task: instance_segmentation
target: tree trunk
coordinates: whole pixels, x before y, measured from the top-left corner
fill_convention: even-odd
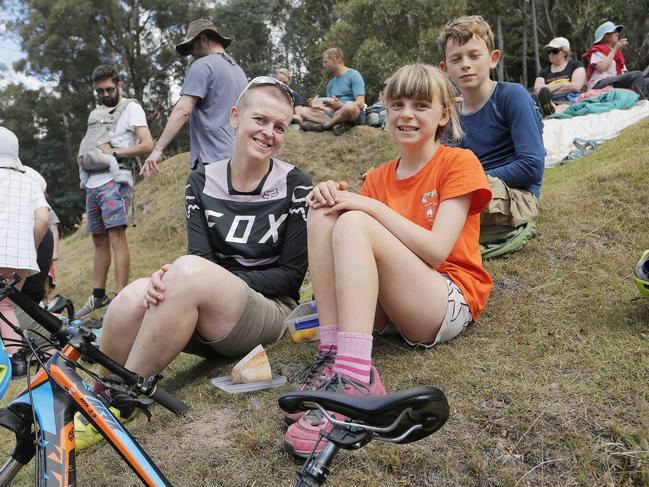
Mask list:
[[[504,81],[505,64],[504,57],[504,39],[502,25],[502,17],[500,13],[498,13],[496,23],[497,21],[497,31],[498,45],[498,49],[501,53],[501,58],[499,63],[497,67],[497,79],[500,83]]]
[[[524,0],[522,3],[523,22],[522,37],[522,44],[521,65],[522,75],[521,84],[526,87],[528,86],[527,69],[527,47],[528,41],[527,37],[528,31],[527,1],[528,0]]]
[[[549,8],[549,0],[544,0],[544,8],[546,19],[548,25],[548,29],[553,39],[556,35]]]
[[[535,72],[538,73],[541,69],[539,53],[538,33],[538,29],[536,13],[536,0],[531,0],[531,14],[532,18],[533,40],[533,45],[535,65]]]

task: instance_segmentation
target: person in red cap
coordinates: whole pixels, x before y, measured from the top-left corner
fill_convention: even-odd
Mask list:
[[[141,174],[146,177],[158,173],[158,165],[167,146],[175,137],[187,120],[190,120],[190,167],[195,169],[204,165],[232,157],[234,141],[234,132],[229,121],[231,107],[235,105],[239,96],[245,87],[248,81],[243,70],[224,50],[231,44],[231,39],[222,35],[213,22],[200,18],[189,25],[184,40],[176,46],[176,51],[182,56],[191,55],[194,59],[189,68],[180,93],[181,97],[176,104],[158,141],[142,167]]]
[[[616,88],[625,88],[630,89],[639,94],[641,99],[646,99],[649,92],[649,82],[641,71],[628,71],[625,64],[625,59],[621,51],[630,44],[627,39],[620,36],[623,26],[607,21],[600,25],[596,31],[593,45],[582,57],[588,61],[588,89],[600,89],[610,85]]]

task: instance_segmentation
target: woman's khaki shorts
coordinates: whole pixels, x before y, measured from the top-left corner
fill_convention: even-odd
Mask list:
[[[213,341],[205,341],[195,332],[183,352],[206,357],[214,356],[214,352],[226,357],[236,357],[245,355],[256,346],[260,344],[265,345],[279,340],[283,335],[286,329],[284,321],[288,315],[297,304],[293,299],[285,297],[277,298],[268,298],[246,286],[247,300],[242,315],[226,337]]]

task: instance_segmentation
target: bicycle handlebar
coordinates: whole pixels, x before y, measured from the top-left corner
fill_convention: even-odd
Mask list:
[[[58,335],[61,331],[63,327],[63,323],[64,322],[41,307],[20,291],[11,285],[11,293],[9,296],[15,304],[21,308],[28,315],[41,325],[49,332],[54,335]],[[6,280],[1,280],[5,282],[6,284]]]
[[[190,408],[187,404],[177,398],[159,386],[155,385],[152,392],[147,395],[153,399],[153,400],[175,414],[182,415],[188,412]]]
[[[67,328],[62,320],[58,318],[48,311],[42,308],[14,286],[18,281],[10,282],[0,276],[0,293],[4,294],[33,319],[40,324],[58,340],[60,345],[65,345],[71,342],[72,334],[64,332]],[[91,334],[86,330],[87,336],[83,336],[79,343],[74,344],[85,357],[97,363],[118,376],[129,386],[139,386],[152,383],[145,378],[125,368],[113,360],[92,344],[89,338]],[[154,383],[151,387],[137,391],[150,397],[156,402],[177,415],[184,414],[190,409],[188,405]]]

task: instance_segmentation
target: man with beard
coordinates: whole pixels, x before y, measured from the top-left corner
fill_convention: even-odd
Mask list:
[[[170,115],[164,130],[141,170],[141,174],[145,176],[158,174],[158,167],[164,150],[189,119],[190,149],[190,168],[196,169],[207,164],[232,157],[234,141],[234,131],[230,124],[230,112],[248,82],[244,70],[224,51],[231,44],[231,39],[222,35],[213,22],[205,19],[199,19],[190,23],[184,40],[176,46],[176,51],[182,56],[192,55],[193,61],[188,70],[180,94],[181,96]]]
[[[100,65],[93,72],[92,77],[96,94],[101,104],[89,115],[87,132],[81,144],[79,155],[81,186],[86,192],[86,209],[88,217],[88,230],[91,234],[94,246],[94,286],[92,294],[85,305],[80,309],[76,316],[80,318],[108,304],[109,300],[105,290],[107,277],[111,261],[111,248],[114,255],[116,294],[128,283],[130,259],[125,230],[128,223],[128,212],[132,197],[133,177],[130,165],[131,159],[147,154],[153,149],[153,142],[143,109],[137,101],[123,97],[121,93],[122,83],[116,68],[110,65]]]

